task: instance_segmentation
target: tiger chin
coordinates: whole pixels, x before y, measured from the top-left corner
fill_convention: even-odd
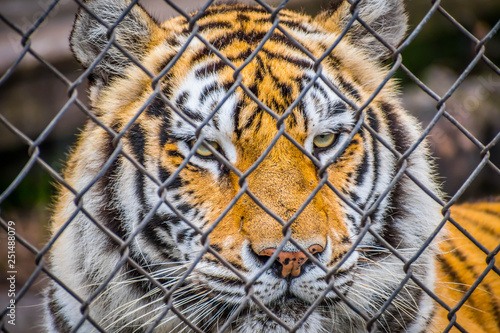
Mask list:
[[[351,4],[338,0],[314,18],[283,9],[278,15],[280,28],[272,31],[274,17],[265,7],[230,3],[209,6],[192,26],[183,15],[159,24],[142,7],[123,0],[85,2],[87,9],[79,9],[70,39],[72,51],[88,77],[92,118],[85,126],[64,170],[64,179],[70,187],[60,186],[51,229],[57,239],[51,249],[51,275],[57,278],[46,290],[46,328],[48,332],[92,331],[123,332],[185,332],[195,329],[208,332],[313,332],[440,332],[448,326],[447,311],[427,294],[434,293],[452,308],[466,290],[445,287],[446,282],[473,284],[474,278],[451,281],[453,269],[462,270],[460,260],[448,272],[444,267],[455,253],[454,230],[425,244],[442,220],[441,207],[423,188],[440,198],[425,141],[417,145],[423,132],[416,119],[402,108],[395,85],[384,62],[392,52],[357,21],[351,21]],[[355,11],[389,46],[396,48],[406,34],[407,18],[401,0],[361,0]],[[458,312],[458,323],[474,332],[498,332],[492,295],[500,290],[498,281],[487,275],[488,293]],[[498,235],[493,215],[483,223]],[[411,150],[405,161],[398,158]],[[500,211],[493,201],[491,211]],[[310,56],[323,61],[316,65]],[[477,269],[486,264],[479,259]],[[399,259],[389,248],[398,250]]]

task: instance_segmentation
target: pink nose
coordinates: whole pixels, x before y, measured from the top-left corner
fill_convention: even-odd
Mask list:
[[[299,276],[301,267],[308,259],[306,255],[303,252],[300,251],[296,252],[280,252],[278,256],[278,260],[281,264],[283,268],[281,273],[282,277],[286,277],[291,274],[294,278],[295,277]],[[316,244],[309,247],[308,250],[311,254],[315,254],[324,250],[322,246]],[[258,255],[265,256],[271,256],[275,253],[276,249],[272,248],[267,249],[263,250]]]

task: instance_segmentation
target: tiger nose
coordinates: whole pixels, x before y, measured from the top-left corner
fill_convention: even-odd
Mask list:
[[[282,266],[282,277],[287,277],[291,274],[292,277],[296,277],[300,275],[301,266],[308,260],[307,256],[301,251],[295,252],[285,252],[281,251],[278,255],[277,259]],[[308,250],[311,254],[322,252],[324,250],[322,246],[316,244],[309,247]],[[269,248],[261,251],[259,254],[261,256],[271,256],[275,253],[276,249],[274,248]]]

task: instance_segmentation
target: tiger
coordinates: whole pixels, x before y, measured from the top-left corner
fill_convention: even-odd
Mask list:
[[[401,104],[397,80],[393,79],[389,59],[401,61],[397,50],[407,31],[407,13],[401,0],[333,1],[315,17],[281,8],[222,1],[160,23],[134,0],[92,0],[81,3],[69,41],[75,58],[85,70],[78,82],[88,77],[89,118],[68,158],[54,208],[51,228],[54,241],[50,248],[50,283],[46,290],[45,325],[46,332],[292,332],[500,332],[499,270],[494,260],[500,241],[500,202],[496,201],[446,207],[422,126]]]

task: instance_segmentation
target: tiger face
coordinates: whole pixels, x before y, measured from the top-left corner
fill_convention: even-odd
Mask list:
[[[73,193],[62,188],[54,216],[54,233],[62,231],[52,250],[52,270],[83,300],[92,300],[88,308],[90,320],[82,320],[81,303],[55,283],[48,289],[47,327],[52,331],[70,331],[76,327],[91,331],[95,323],[107,331],[179,331],[190,328],[172,310],[172,306],[199,329],[213,333],[222,328],[240,332],[283,332],[296,328],[298,332],[365,331],[366,320],[387,305],[387,309],[374,322],[380,330],[420,332],[434,311],[429,297],[410,281],[392,302],[385,304],[405,277],[404,262],[387,249],[396,248],[409,260],[420,248],[441,218],[438,206],[405,172],[417,177],[420,184],[437,193],[424,143],[413,147],[421,132],[417,122],[401,108],[389,71],[380,63],[391,51],[355,20],[351,22],[350,3],[339,1],[314,18],[282,9],[277,16],[263,7],[238,4],[220,4],[194,14],[196,25],[181,16],[158,25],[138,4],[128,9],[128,1],[87,1],[86,6],[101,19],[101,24],[82,8],[78,13],[71,39],[72,51],[89,73],[91,106],[95,119],[88,122],[66,167],[65,180],[77,191],[83,193],[76,209]],[[357,5],[359,16],[393,48],[403,39],[407,21],[401,1],[369,0]],[[432,247],[417,258],[411,273],[433,290]],[[405,162],[399,163],[399,157],[412,149]],[[111,33],[102,23],[112,26],[123,16]],[[97,287],[106,281],[103,291]]]

